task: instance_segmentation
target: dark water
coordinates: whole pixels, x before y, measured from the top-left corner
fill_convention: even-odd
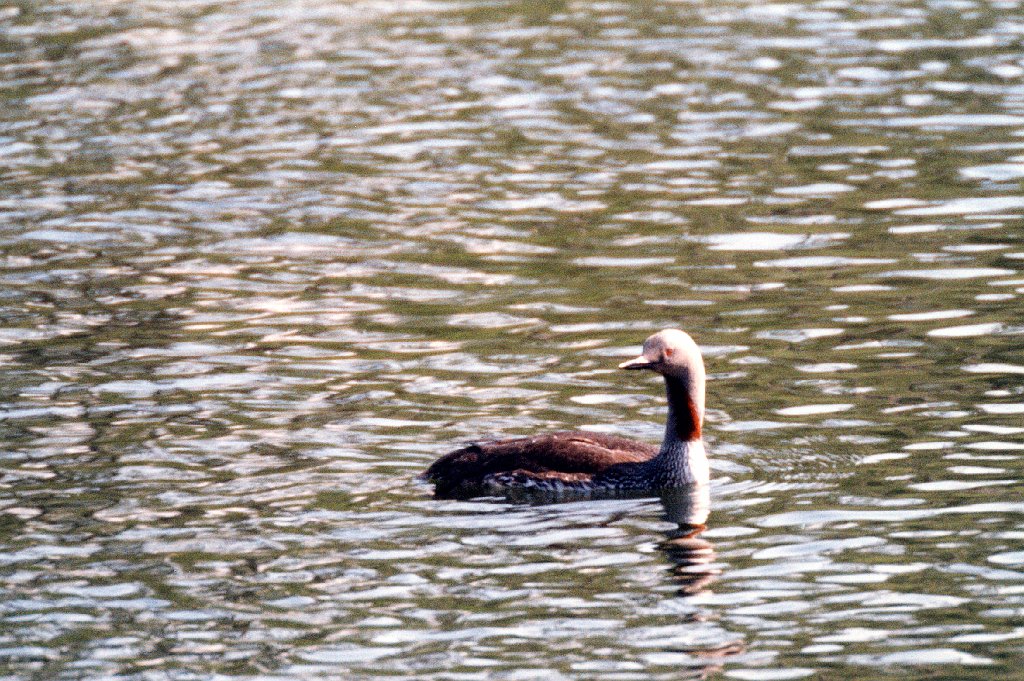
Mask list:
[[[1024,646],[1022,214],[1024,210],[1024,15],[1018,2],[434,2],[20,2],[0,7],[0,433],[0,679],[593,679],[1000,678],[1017,672]],[[438,501],[413,477],[435,457],[469,438],[578,427],[658,440],[664,403],[656,380],[613,370],[650,332],[670,325],[690,330],[707,354],[713,484],[706,532],[685,532],[676,522],[707,513],[702,499],[638,499],[532,506],[498,500]]]

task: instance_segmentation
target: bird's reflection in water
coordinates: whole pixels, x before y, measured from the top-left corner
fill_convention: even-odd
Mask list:
[[[710,490],[706,485],[690,488],[682,488],[663,491],[660,496],[665,512],[666,519],[678,525],[659,546],[673,565],[671,571],[679,587],[679,595],[688,596],[700,593],[720,575],[720,570],[712,566],[717,556],[713,544],[699,535],[706,529],[706,522],[710,512]]]
[[[677,595],[681,597],[691,597],[701,593],[722,573],[714,564],[717,557],[713,544],[700,536],[704,531],[710,512],[710,490],[707,485],[666,490],[658,495],[663,506],[665,519],[676,525],[666,533],[666,538],[657,545],[671,563],[670,573],[678,586]],[[692,666],[679,670],[681,679],[707,679],[721,672],[727,658],[743,653],[746,647],[741,639],[726,636],[720,644],[674,647],[665,652],[692,655]],[[605,498],[650,498],[650,494],[600,496],[565,493],[522,492],[507,493],[503,498],[514,503],[536,506],[555,506],[569,502],[590,501]],[[601,525],[613,524],[635,512],[633,508],[612,514],[599,521]],[[708,621],[708,616],[694,611],[682,619],[696,624]],[[436,498],[447,498],[436,493]]]
[[[672,564],[670,570],[674,580],[678,586],[677,595],[683,597],[694,596],[703,592],[721,573],[721,569],[714,565],[717,556],[713,544],[699,535],[705,530],[710,511],[710,489],[706,486],[662,491],[660,496],[665,512],[665,519],[677,525],[658,546]],[[691,675],[679,678],[708,679],[722,671],[726,659],[744,652],[746,648],[742,640],[726,638],[721,644],[672,650],[687,653],[702,662],[692,668]],[[694,613],[688,619],[694,622],[706,621],[707,617]]]
[[[712,565],[717,557],[712,543],[699,535],[705,530],[710,511],[710,488],[705,485],[663,490],[659,496],[665,511],[665,519],[677,525],[658,546],[672,562],[672,573],[680,588],[678,594],[684,596],[695,595],[701,592],[718,577],[721,571]],[[635,496],[630,494],[604,495],[581,495],[570,493],[554,493],[532,490],[512,492],[504,496],[512,502],[543,506],[577,501],[606,498],[629,498]],[[606,522],[613,522],[627,516],[627,511],[613,516]],[[636,498],[644,498],[650,495],[636,494]]]

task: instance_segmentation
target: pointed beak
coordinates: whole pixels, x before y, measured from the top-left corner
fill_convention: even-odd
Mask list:
[[[624,362],[618,365],[618,369],[637,370],[653,368],[653,363],[651,362],[645,357],[642,355]]]

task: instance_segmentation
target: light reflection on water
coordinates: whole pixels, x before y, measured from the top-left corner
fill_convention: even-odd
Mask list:
[[[591,3],[174,3],[20,3],[3,10],[0,278],[0,481],[0,670],[13,678],[532,678],[740,678],[923,676],[990,678],[1010,674],[1021,647],[1021,445],[1020,276],[1021,78],[1017,4]],[[707,430],[715,476],[707,525],[672,500],[628,499],[536,505],[501,500],[437,501],[413,478],[435,457],[467,439],[576,427],[658,440],[663,409],[658,382],[612,370],[652,329],[681,325],[702,343],[710,371]]]

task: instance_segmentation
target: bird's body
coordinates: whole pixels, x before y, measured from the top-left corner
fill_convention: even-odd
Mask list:
[[[515,484],[512,479],[519,478],[529,486],[552,487],[585,481],[620,464],[647,462],[657,454],[658,448],[646,443],[610,435],[582,432],[557,432],[539,436],[475,443],[440,458],[424,473],[427,478],[435,481],[439,492],[495,491]]]
[[[678,330],[665,330],[647,339],[642,356],[621,364],[620,368],[653,370],[664,375],[668,397],[668,415],[664,439],[660,447],[618,436],[586,432],[559,432],[537,436],[476,443],[452,452],[435,461],[423,475],[436,484],[437,494],[465,496],[482,493],[506,493],[521,490],[589,495],[593,494],[654,491],[706,483],[710,475],[701,434],[704,407],[704,370],[702,358],[696,345],[688,335]]]

